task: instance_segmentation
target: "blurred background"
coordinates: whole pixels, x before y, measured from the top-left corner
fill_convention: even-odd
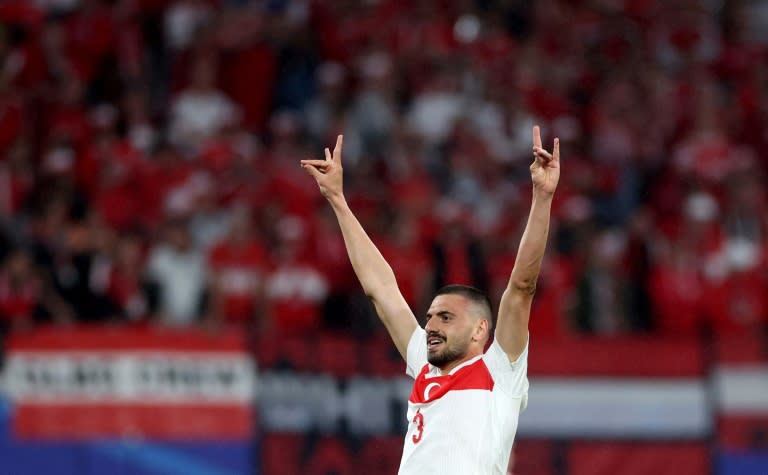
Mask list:
[[[447,283],[467,283],[487,291],[496,303],[507,281],[530,201],[531,125],[541,124],[546,144],[560,137],[564,168],[553,211],[551,236],[531,321],[530,406],[522,417],[509,473],[517,475],[768,474],[768,195],[768,2],[761,0],[262,0],[4,0],[0,5],[0,321],[3,369],[0,387],[0,474],[395,474],[399,462],[410,383],[401,360],[354,278],[334,216],[297,161],[316,156],[345,134],[345,188],[350,205],[396,271],[402,293],[421,316],[434,290]]]

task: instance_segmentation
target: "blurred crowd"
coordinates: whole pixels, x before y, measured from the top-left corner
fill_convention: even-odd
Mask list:
[[[540,123],[548,144],[560,137],[563,174],[555,203],[550,246],[542,272],[531,327],[537,335],[646,333],[679,336],[764,332],[768,321],[768,220],[766,188],[768,127],[768,7],[746,0],[328,0],[6,0],[0,4],[0,317],[4,331],[22,331],[36,325],[87,322],[208,326],[243,325],[261,334],[303,334],[325,329],[346,329],[361,335],[381,330],[353,275],[333,214],[298,161],[318,157],[344,133],[345,190],[351,206],[395,270],[405,297],[420,315],[435,289],[447,283],[467,283],[488,291],[496,303],[512,267],[530,201],[531,126]]]

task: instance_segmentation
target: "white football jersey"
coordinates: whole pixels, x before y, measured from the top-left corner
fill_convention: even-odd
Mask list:
[[[407,374],[416,379],[409,399],[407,416],[409,423],[398,475],[505,475],[518,423],[519,413],[526,407],[528,390],[527,369],[528,344],[516,362],[512,363],[496,341],[491,344],[487,352],[463,363],[443,376],[438,369],[427,362],[426,331],[419,326],[410,338],[407,350]]]

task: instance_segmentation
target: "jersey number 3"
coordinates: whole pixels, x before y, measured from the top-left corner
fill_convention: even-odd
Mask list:
[[[412,421],[416,426],[416,431],[412,437],[413,443],[416,444],[420,442],[422,438],[423,434],[424,424],[424,418],[419,409],[417,411]]]

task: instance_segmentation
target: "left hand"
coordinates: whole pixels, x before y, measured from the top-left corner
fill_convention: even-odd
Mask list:
[[[533,126],[533,147],[534,161],[530,167],[531,176],[534,188],[534,192],[538,192],[550,196],[554,193],[559,181],[560,171],[560,162],[559,139],[555,137],[552,153],[547,152],[542,145],[539,126]]]

